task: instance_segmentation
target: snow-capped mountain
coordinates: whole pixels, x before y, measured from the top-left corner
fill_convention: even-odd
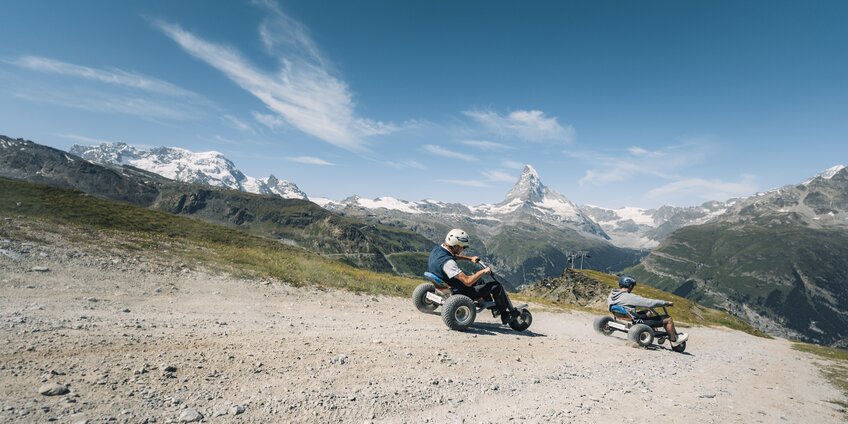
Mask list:
[[[726,202],[710,201],[699,206],[685,207],[677,207],[668,205],[655,209],[646,209],[631,207],[624,207],[617,209],[611,209],[597,206],[587,205],[581,206],[581,210],[597,222],[610,237],[613,243],[618,246],[639,249],[651,249],[657,246],[669,234],[679,228],[689,225],[701,224],[724,213],[737,201],[732,199]]]
[[[195,152],[175,147],[158,147],[147,150],[134,147],[124,143],[105,143],[95,146],[74,145],[69,152],[92,162],[107,165],[128,165],[178,181],[215,186],[252,193],[279,196],[283,198],[307,199],[307,195],[291,182],[279,179],[272,175],[266,178],[256,178],[247,176],[237,169],[233,163],[222,154],[214,151],[204,152]]]
[[[405,214],[439,216],[448,219],[469,219],[494,223],[502,223],[512,221],[522,216],[531,216],[541,221],[552,225],[571,228],[589,236],[608,240],[609,238],[602,228],[564,196],[550,189],[542,183],[536,170],[531,165],[526,165],[521,176],[502,202],[495,204],[486,204],[475,206],[468,206],[456,203],[449,203],[432,200],[412,201],[401,200],[391,197],[383,197],[368,199],[355,195],[338,202],[320,198],[317,203],[329,210],[348,214],[355,213],[373,216],[384,215],[390,211]]]
[[[823,178],[821,179],[829,180],[833,178],[836,174],[845,169],[845,166],[840,164],[827,169],[814,177],[811,178],[804,181],[802,184],[806,186],[818,178]]]
[[[472,248],[475,255],[485,256],[516,288],[536,279],[561,274],[568,263],[568,253],[580,250],[593,252],[592,260],[585,265],[594,269],[617,270],[635,263],[641,255],[630,250],[618,248],[609,242],[609,237],[595,222],[564,196],[545,186],[534,168],[528,164],[515,185],[500,203],[469,206],[432,200],[409,201],[388,197],[369,199],[353,196],[338,202],[318,198],[317,203],[329,210],[339,213],[413,231],[426,237],[435,243],[441,241],[450,228],[463,228],[473,236]]]
[[[725,212],[700,225],[688,226],[672,233],[640,264],[631,271],[636,278],[657,282],[660,288],[711,306],[719,306],[741,317],[762,330],[784,337],[790,337],[848,348],[848,292],[844,283],[848,278],[848,169],[839,164],[801,183],[785,186],[739,200]]]
[[[843,165],[837,165],[826,170],[816,176],[796,185],[789,185],[752,196],[742,200],[729,209],[727,213],[716,220],[738,223],[767,218],[782,221],[790,220],[796,223],[801,223],[811,228],[848,227],[848,169]]]
[[[495,205],[481,205],[470,209],[479,215],[501,219],[506,219],[519,213],[527,214],[547,223],[560,226],[572,227],[578,231],[608,240],[609,237],[600,226],[563,195],[549,188],[542,183],[536,170],[531,165],[525,165],[522,175],[503,201]]]

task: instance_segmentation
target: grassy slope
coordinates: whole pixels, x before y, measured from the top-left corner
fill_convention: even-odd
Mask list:
[[[725,312],[704,307],[686,299],[661,290],[640,282],[633,293],[644,297],[671,301],[676,305],[669,308],[669,314],[674,317],[675,321],[691,325],[722,326],[738,330],[761,337],[770,337],[755,329],[743,321]],[[582,270],[581,272],[595,280],[607,285],[612,289],[618,287],[618,277],[602,272],[587,270]],[[598,312],[606,313],[606,310],[592,310]]]
[[[213,267],[244,276],[275,278],[292,284],[345,289],[358,292],[406,297],[422,280],[363,270],[330,260],[305,250],[231,228],[133,206],[128,204],[100,199],[77,192],[0,178],[0,213],[4,216],[17,216],[49,224],[59,224],[89,231],[97,231],[136,249],[163,250],[184,260]],[[673,311],[674,316],[683,322],[705,325],[722,325],[755,334],[755,331],[740,321],[722,312],[700,307],[687,300],[641,284],[637,292],[644,296],[673,300],[677,306]],[[613,288],[616,284],[615,276],[593,271],[582,271]],[[419,274],[412,268],[424,258],[411,255],[397,262],[407,263],[408,273]],[[563,308],[568,306],[519,295],[517,298]]]
[[[628,271],[641,279],[648,279],[664,290],[676,292],[700,303],[712,306],[722,303],[708,292],[698,288],[687,287],[684,281],[694,278],[704,282],[711,291],[722,293],[735,302],[748,305],[759,313],[777,320],[785,320],[788,327],[821,343],[830,343],[844,339],[846,319],[839,311],[848,298],[848,287],[844,283],[847,277],[848,261],[845,254],[848,250],[848,238],[838,232],[806,228],[787,220],[781,221],[774,218],[779,225],[772,225],[772,221],[750,222],[743,225],[715,223],[686,227],[675,232],[667,242],[640,265]],[[810,322],[815,322],[818,330],[810,330]],[[654,274],[649,269],[657,271],[665,276]]]
[[[312,285],[343,288],[359,292],[405,296],[421,281],[362,270],[333,261],[299,248],[294,248],[272,240],[226,227],[106,200],[71,191],[0,178],[0,214],[7,216],[21,216],[41,221],[99,231],[124,238],[145,249],[167,249],[170,254],[245,275],[275,278],[297,285]]]

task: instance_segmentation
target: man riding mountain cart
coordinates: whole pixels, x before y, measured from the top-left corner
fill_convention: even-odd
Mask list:
[[[685,350],[688,334],[677,332],[673,319],[668,315],[666,307],[673,306],[673,302],[655,299],[645,298],[631,293],[636,285],[636,278],[624,275],[619,280],[619,288],[612,291],[608,298],[608,305],[610,312],[614,315],[601,317],[595,320],[594,327],[599,333],[610,335],[614,331],[622,331],[628,333],[628,338],[641,347],[647,347],[656,339],[658,344],[662,344],[668,339],[674,351],[681,352]],[[663,314],[654,311],[658,306],[663,308]]]
[[[477,256],[464,256],[460,253],[469,246],[469,235],[461,229],[453,229],[447,235],[444,242],[431,251],[425,276],[432,283],[425,283],[418,286],[413,293],[413,303],[422,312],[429,313],[442,306],[442,319],[448,327],[455,330],[465,329],[473,323],[477,312],[487,309],[491,310],[494,317],[500,316],[503,323],[518,331],[522,331],[529,327],[532,321],[532,316],[526,306],[514,307],[511,303],[504,288],[491,268],[482,263]],[[461,270],[456,260],[466,260],[483,265],[483,268],[470,275]]]

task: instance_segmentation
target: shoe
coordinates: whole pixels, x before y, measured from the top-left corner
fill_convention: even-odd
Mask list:
[[[501,314],[502,324],[507,324],[512,321],[513,321],[513,314],[510,312],[506,311]]]
[[[675,346],[679,345],[687,340],[689,336],[685,333],[678,333],[677,336],[677,340],[670,343],[674,346]]]

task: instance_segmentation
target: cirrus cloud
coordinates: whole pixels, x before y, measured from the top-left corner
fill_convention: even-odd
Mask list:
[[[748,196],[756,192],[758,187],[755,176],[747,174],[743,174],[738,181],[724,181],[716,179],[690,178],[672,182],[648,191],[646,195],[652,199],[671,198],[680,196],[685,197],[695,197],[705,200],[724,200],[732,198]]]
[[[334,74],[303,25],[288,16],[273,1],[256,2],[270,12],[259,28],[260,37],[268,52],[277,56],[279,68],[269,72],[259,68],[249,61],[237,50],[229,46],[210,42],[176,24],[156,20],[152,24],[189,54],[218,70],[237,85],[259,99],[270,110],[298,130],[325,142],[347,150],[363,153],[368,152],[367,139],[373,136],[391,134],[399,129],[396,125],[356,116],[353,96],[347,84]],[[259,118],[263,124],[273,123],[270,119]]]
[[[290,161],[304,164],[326,166],[330,166],[334,165],[334,164],[325,160],[316,157],[308,156],[299,156],[295,157],[286,157],[286,160]]]
[[[476,158],[472,156],[457,152],[446,149],[440,146],[428,144],[423,146],[423,150],[434,155],[455,159],[471,162],[472,161],[476,161]]]
[[[554,142],[566,144],[571,143],[574,139],[574,129],[569,125],[562,126],[555,117],[549,117],[544,112],[537,110],[516,110],[506,115],[502,115],[496,112],[485,110],[470,110],[462,113],[470,118],[488,132],[504,139],[515,139],[532,142]]]

